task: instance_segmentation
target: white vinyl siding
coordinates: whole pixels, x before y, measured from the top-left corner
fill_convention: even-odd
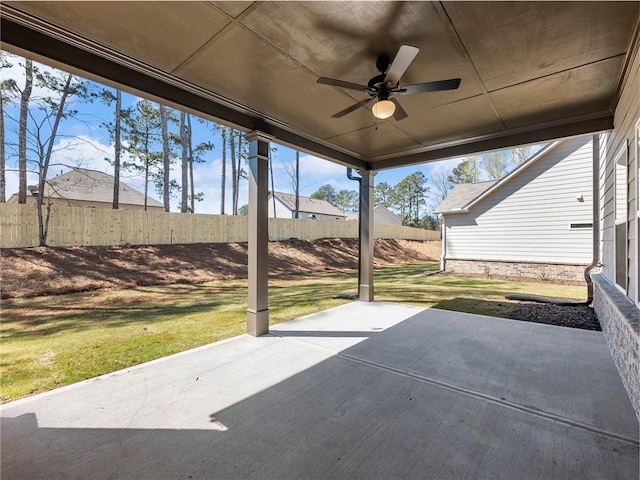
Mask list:
[[[292,211],[279,200],[276,197],[275,206],[275,218],[286,219],[294,219],[294,212]],[[337,216],[299,211],[299,219],[307,219],[314,218],[318,220],[341,220],[342,218]],[[269,198],[268,208],[269,212],[269,217],[274,218],[274,203],[273,198]]]
[[[624,83],[621,96],[615,111],[614,121],[615,129],[611,132],[601,135],[600,170],[601,237],[602,241],[601,260],[603,265],[602,271],[612,284],[616,284],[616,250],[615,246],[616,202],[620,205],[621,199],[616,197],[616,173],[615,162],[621,150],[627,151],[627,187],[626,191],[627,215],[627,236],[626,257],[627,269],[628,283],[625,293],[633,300],[639,303],[638,268],[639,256],[638,221],[638,212],[640,208],[638,204],[638,154],[636,144],[636,129],[640,119],[640,97],[639,93],[640,77],[640,56],[637,51]]]
[[[274,218],[282,218],[289,219],[294,218],[294,213],[290,210],[276,198],[275,203],[275,216],[274,213],[274,202],[273,197],[269,197],[268,203],[269,217]]]
[[[592,259],[592,229],[570,229],[570,223],[592,223],[592,137],[583,137],[564,141],[487,196],[471,206],[468,213],[446,215],[446,250],[448,259],[468,259],[580,264],[589,264]]]

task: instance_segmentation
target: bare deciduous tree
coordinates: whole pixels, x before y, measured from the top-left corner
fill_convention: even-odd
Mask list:
[[[437,166],[433,171],[430,178],[430,182],[436,195],[435,199],[438,203],[444,200],[453,186],[449,178],[450,172],[442,166]]]
[[[496,180],[505,176],[509,169],[508,161],[506,156],[499,152],[491,152],[483,155],[482,165],[483,169],[490,180]]]
[[[510,159],[513,166],[516,167],[520,165],[530,158],[534,151],[534,146],[530,145],[516,148],[510,150]]]
[[[70,95],[78,91],[71,86],[75,76],[67,73],[63,83],[57,83],[60,81],[52,76],[42,81],[48,83],[48,87],[55,91],[58,90],[61,94],[60,98],[57,102],[50,97],[45,99],[46,109],[48,120],[54,119],[49,136],[44,142],[39,134],[43,129],[37,128],[38,134],[37,138],[39,159],[38,164],[38,180],[37,211],[39,231],[39,242],[40,246],[45,246],[47,241],[48,229],[50,214],[51,201],[47,197],[46,210],[46,216],[43,210],[45,199],[45,189],[49,167],[57,134],[61,119],[65,116],[65,109],[67,100]]]

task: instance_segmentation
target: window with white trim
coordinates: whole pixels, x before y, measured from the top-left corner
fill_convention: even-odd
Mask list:
[[[626,292],[628,279],[627,265],[628,261],[627,246],[628,241],[627,228],[627,205],[628,201],[627,167],[628,161],[627,148],[626,143],[616,157],[614,166],[615,182],[615,278],[616,284]]]

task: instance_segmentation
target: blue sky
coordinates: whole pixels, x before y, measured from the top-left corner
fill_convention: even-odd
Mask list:
[[[49,176],[54,176],[77,166],[112,173],[113,169],[105,158],[113,158],[113,148],[106,130],[99,124],[112,118],[112,109],[97,100],[91,104],[76,102],[75,106],[79,111],[78,119],[65,121],[61,124],[60,135],[55,144],[55,152]],[[213,133],[204,125],[194,119],[192,123],[194,144],[205,141],[212,141],[216,149],[205,154],[206,163],[194,165],[195,190],[204,192],[204,200],[196,203],[196,213],[220,213],[221,166],[222,162],[221,143],[219,135]],[[346,168],[301,152],[300,157],[300,177],[301,195],[309,196],[323,184],[330,184],[337,190],[345,189],[354,190],[357,185],[346,178]],[[428,179],[435,168],[452,169],[461,159],[452,160],[382,171],[375,176],[375,183],[385,182],[394,185],[411,173],[421,170]],[[277,150],[273,156],[274,182],[276,191],[293,192],[285,165],[295,161],[295,150],[276,144]],[[7,147],[7,196],[17,192],[17,173],[9,170],[17,168],[16,148]],[[1,73],[2,81],[13,77],[21,89],[24,84],[24,75],[20,57],[13,57],[13,68],[3,69]],[[140,190],[144,189],[142,177],[131,172],[124,172],[122,180]],[[16,122],[5,119],[5,132],[8,142],[15,142],[17,126]],[[247,184],[243,180],[239,193],[239,205],[247,204]],[[123,94],[123,107],[129,106],[140,99],[128,94]],[[230,181],[227,185],[226,213],[231,212]],[[180,180],[180,166],[176,164],[172,169],[171,177]],[[4,109],[17,119],[17,105],[9,105]],[[179,198],[171,198],[171,211],[178,211]],[[44,93],[35,88],[32,97],[40,96]],[[150,195],[161,200],[151,185]],[[29,185],[37,182],[33,174],[28,179]],[[433,207],[437,202],[434,195],[429,204]],[[41,69],[52,69],[39,65]],[[231,168],[227,163],[227,172]]]

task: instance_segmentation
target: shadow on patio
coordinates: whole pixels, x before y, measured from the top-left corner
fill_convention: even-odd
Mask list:
[[[2,408],[2,472],[3,478],[364,478],[454,478],[520,479],[537,478],[638,478],[638,424],[601,333],[392,304],[357,302],[275,326],[269,336],[254,338],[245,335],[7,405]]]

